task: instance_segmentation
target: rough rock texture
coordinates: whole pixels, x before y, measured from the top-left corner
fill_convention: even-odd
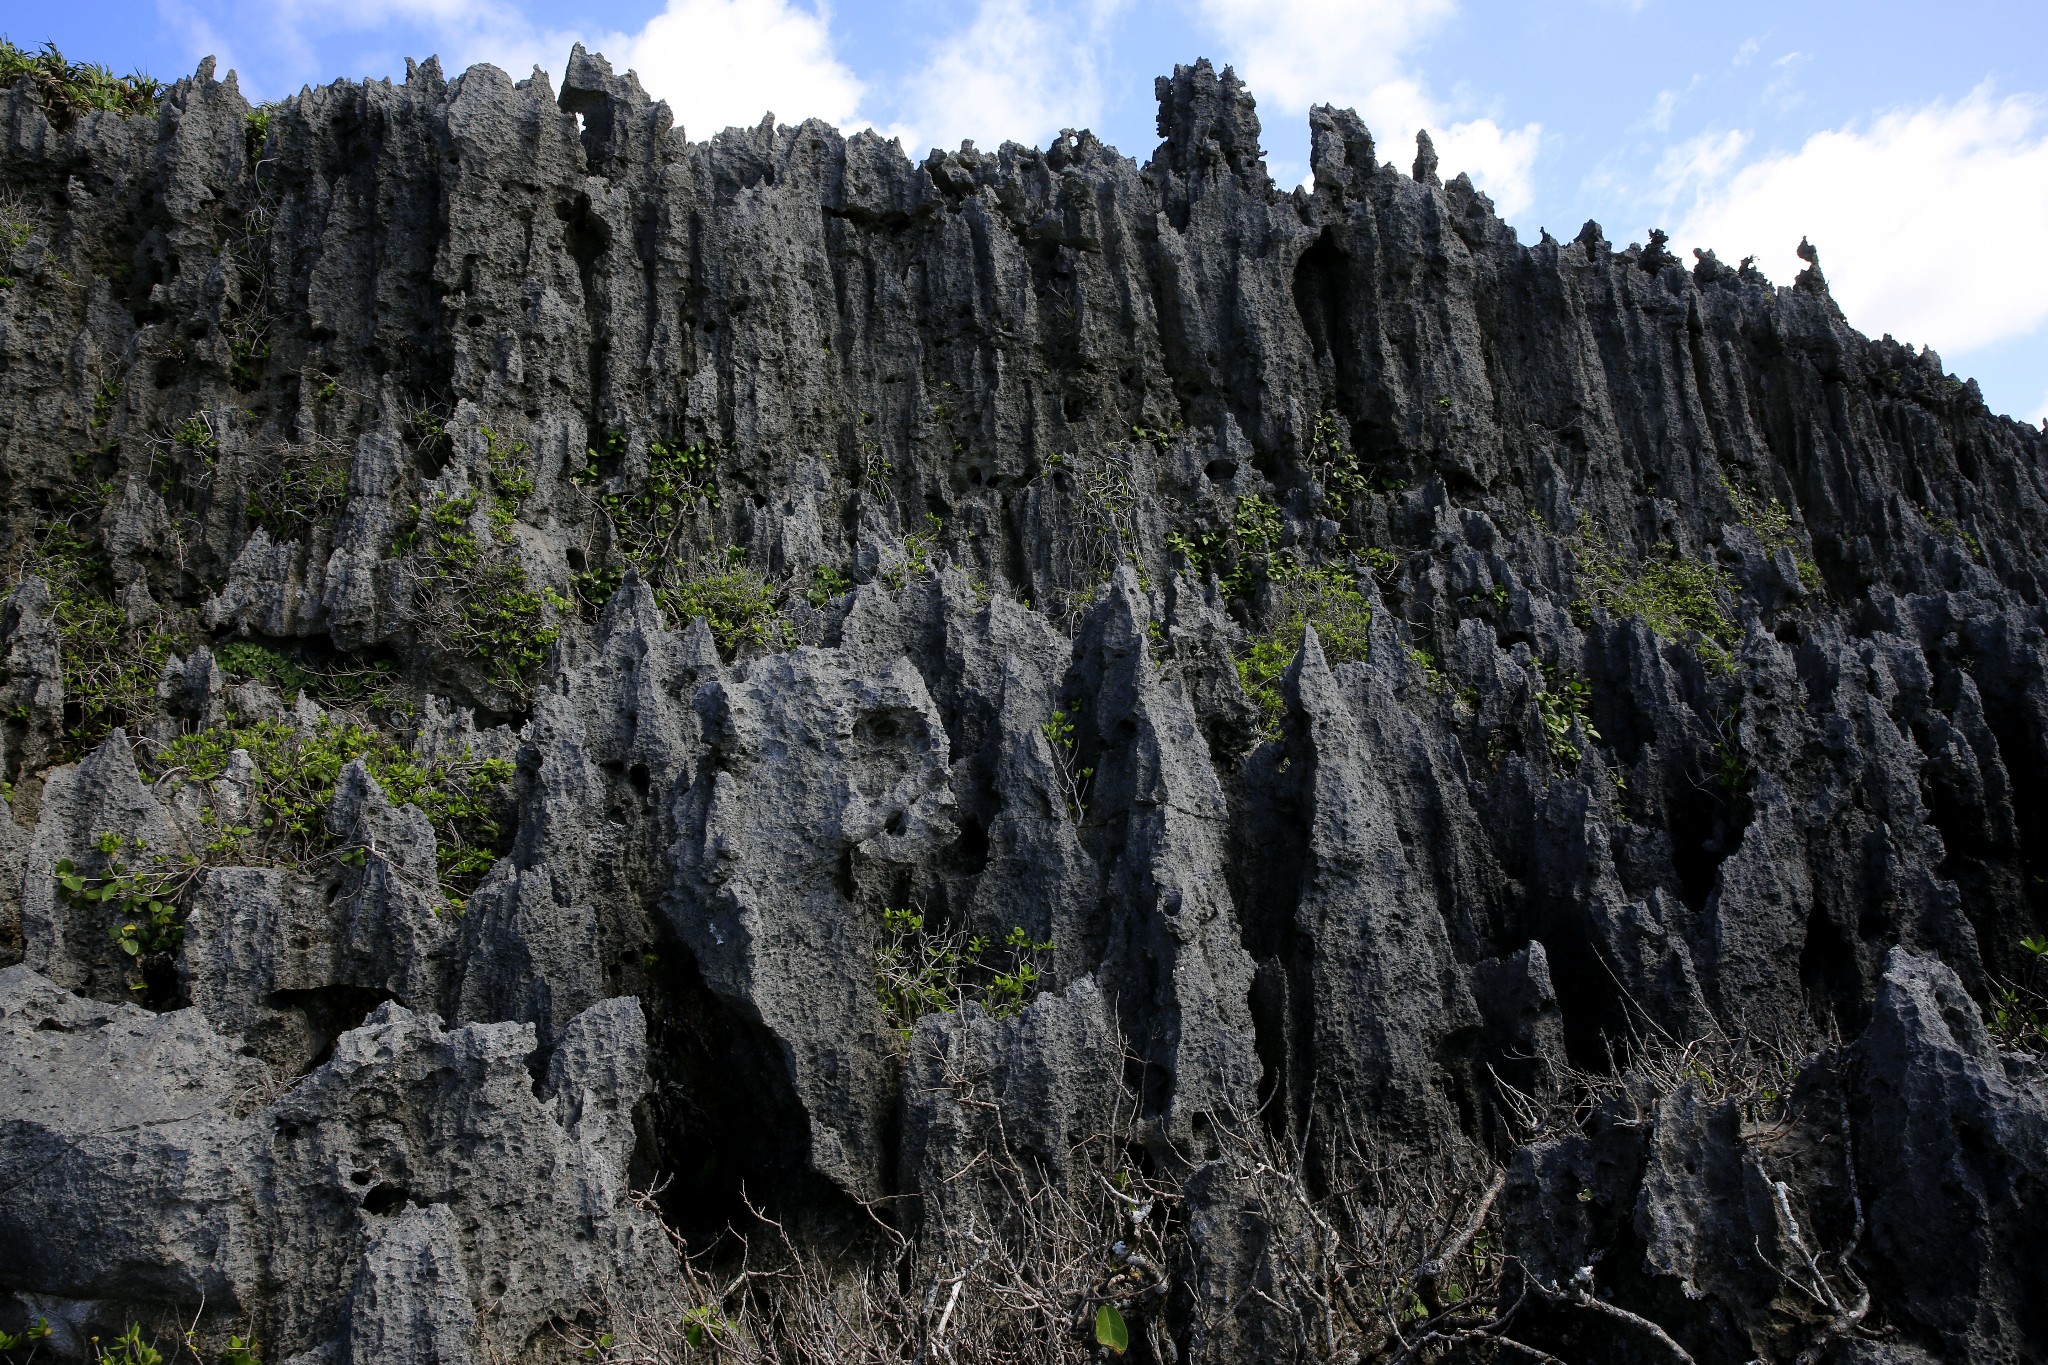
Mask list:
[[[1794,283],[1581,234],[1524,246],[1422,137],[1411,174],[1385,164],[1354,114],[1313,112],[1313,188],[1281,193],[1264,172],[1252,99],[1202,62],[1159,82],[1161,146],[1140,166],[1087,135],[909,160],[889,141],[770,121],[691,143],[635,81],[578,51],[561,92],[487,68],[304,91],[258,123],[209,63],[149,116],[52,124],[25,88],[0,94],[0,182],[23,229],[0,271],[0,461],[15,580],[0,628],[8,818],[0,828],[0,1211],[1,1326],[45,1314],[68,1352],[138,1309],[206,1302],[254,1321],[269,1360],[450,1361],[531,1348],[617,1278],[661,1274],[671,1251],[635,1191],[670,1173],[670,1215],[720,1217],[744,1189],[800,1226],[857,1220],[855,1200],[931,1198],[994,1131],[1055,1169],[1129,1086],[1154,1158],[1187,1160],[1198,1265],[1175,1308],[1185,1360],[1278,1354],[1239,1292],[1252,1236],[1200,1177],[1215,1125],[1263,1121],[1290,1135],[1371,1127],[1410,1152],[1468,1134],[1508,1160],[1501,1215],[1532,1275],[1654,1315],[1697,1361],[2044,1359],[2048,1117],[2039,1063],[1994,1045],[1976,1011],[2048,923],[2048,435],[1993,414],[1930,353],[1851,331],[1814,265]],[[61,889],[107,830],[160,851],[201,847],[262,781],[246,751],[202,784],[152,767],[172,737],[258,716],[307,735],[332,722],[310,698],[221,662],[234,641],[339,671],[386,665],[415,752],[511,759],[514,806],[500,856],[451,914],[433,821],[355,762],[335,777],[323,827],[356,861],[201,866],[180,896],[183,937],[141,1006],[107,909]],[[1812,1058],[1768,1141],[1732,1102],[1687,1085],[1515,1149],[1497,1088],[1609,1065],[1617,1039],[1764,1035]],[[909,906],[950,931],[1054,944],[1025,1009],[928,1013],[903,1039],[875,999],[884,909]],[[162,645],[154,695],[92,720],[69,590]],[[738,646],[678,610],[677,585],[741,568],[776,591],[780,624]],[[1851,1330],[1780,1271],[1814,1239],[1845,1248],[1874,1305]],[[1643,1359],[1644,1338],[1559,1300],[1531,1316],[1564,1359]],[[1359,642],[1291,604],[1300,567],[1338,568],[1371,610]],[[651,558],[628,527],[641,490],[686,447],[713,473],[669,502]],[[1259,638],[1299,656],[1264,697],[1237,668]],[[56,584],[53,526],[90,544],[88,586]],[[429,564],[458,535],[497,580]]]

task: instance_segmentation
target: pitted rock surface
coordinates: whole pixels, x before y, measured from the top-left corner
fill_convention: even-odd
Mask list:
[[[1707,1361],[2046,1360],[2048,1105],[2039,1059],[1996,1043],[1980,1015],[2048,927],[2048,434],[1991,412],[1934,354],[1851,330],[1812,263],[1793,284],[1584,231],[1525,245],[1424,137],[1398,171],[1350,111],[1311,113],[1313,185],[1284,193],[1265,172],[1252,96],[1203,61],[1159,81],[1161,145],[1142,165],[1084,133],[911,159],[879,135],[772,122],[691,139],[634,79],[578,49],[560,91],[486,67],[308,89],[258,123],[210,61],[147,115],[52,122],[26,85],[0,94],[0,183],[26,229],[0,268],[0,500],[13,576],[0,626],[0,1035],[0,1329],[49,1317],[59,1352],[199,1299],[254,1322],[268,1359],[327,1363],[541,1356],[605,1286],[674,1271],[652,1208],[763,1200],[799,1232],[858,1224],[861,1202],[965,1211],[986,1191],[950,1181],[1000,1134],[1054,1175],[1128,1092],[1146,1159],[1187,1165],[1181,1360],[1281,1358],[1253,1268],[1268,1243],[1202,1166],[1221,1125],[1375,1133],[1419,1159],[1469,1137],[1505,1161],[1502,1226],[1527,1272],[1562,1296],[1580,1271]],[[151,766],[177,736],[259,720],[305,736],[337,722],[306,688],[234,670],[248,644],[338,675],[386,678],[413,753],[512,765],[503,846],[465,897],[446,893],[434,821],[350,763],[310,838],[350,853],[254,867],[208,853],[267,780],[245,749],[200,788]],[[1579,1133],[1516,1146],[1501,1095],[1611,1065],[1620,1040],[1767,1037],[1801,1060],[1782,1131],[1765,1139],[1705,1083],[1590,1111]],[[896,1030],[876,999],[883,910],[915,907],[948,932],[1049,943],[1042,981],[1014,1012],[971,1001]],[[108,910],[59,882],[107,836],[197,859],[171,964],[139,992]],[[79,591],[135,639],[167,639],[141,697],[99,716],[79,661]],[[1817,1236],[1847,1246],[1872,1306],[1845,1326],[1774,1271]],[[1688,630],[1596,577],[1603,555],[1655,588],[1659,565],[1704,581],[1722,624]],[[738,643],[676,589],[743,572],[774,591],[774,627]],[[711,481],[670,498],[656,551],[629,561],[623,519],[678,450],[702,456]],[[423,568],[436,535],[519,585],[485,602]],[[1334,573],[1360,595],[1361,627],[1291,616],[1303,583]],[[1559,1319],[1551,1338],[1571,1360],[1627,1359],[1643,1342]],[[1267,689],[1239,666],[1261,641],[1293,660]]]

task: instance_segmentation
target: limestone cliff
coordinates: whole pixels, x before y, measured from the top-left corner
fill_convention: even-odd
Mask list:
[[[1096,1299],[1121,1305],[1136,1360],[1332,1359],[1287,1288],[1300,1247],[1218,1175],[1245,1134],[1301,1155],[1304,1189],[1337,1191],[1359,1144],[1471,1184],[1501,1297],[1480,1317],[1444,1306],[1434,1260],[1398,1282],[1381,1356],[1550,1359],[2048,1359],[2048,1116],[2031,938],[2048,929],[2048,435],[1989,412],[1933,355],[1851,330],[1813,262],[1795,282],[1583,232],[1526,246],[1428,147],[1397,171],[1350,112],[1313,112],[1313,189],[1272,184],[1250,95],[1202,61],[1158,82],[1160,147],[1141,166],[1086,135],[908,160],[891,141],[769,121],[693,143],[632,80],[578,50],[561,91],[488,68],[322,87],[258,112],[206,65],[147,114],[53,118],[27,84],[0,95],[0,446],[7,549],[0,850],[0,1328],[47,1320],[60,1354],[156,1313],[246,1323],[272,1362],[548,1358],[613,1295],[679,1273],[661,1217],[714,1258],[751,1201],[804,1243],[930,1228],[993,1139],[1048,1181],[1090,1184],[1074,1153],[1113,1128],[1120,1162],[1175,1189],[1155,1286],[1082,1293],[1042,1358],[1090,1358]],[[1743,1089],[1713,1061],[1768,1044],[1781,1069]]]

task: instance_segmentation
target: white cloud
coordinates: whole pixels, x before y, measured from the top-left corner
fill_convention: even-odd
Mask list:
[[[1100,120],[1103,98],[1097,54],[1103,50],[1102,35],[1120,0],[1086,0],[1069,8],[1034,0],[980,0],[969,23],[937,40],[925,65],[902,86],[897,121],[890,128],[914,155],[928,145],[952,146],[967,138],[988,149],[1008,140],[1043,143],[1063,128],[1088,126]]]
[[[1667,147],[1653,175],[1657,202],[1671,204],[1686,191],[1704,183],[1718,182],[1739,159],[1751,139],[1746,131],[1732,130],[1721,134],[1705,133]]]
[[[786,124],[815,116],[840,125],[854,122],[864,91],[863,85],[835,53],[826,12],[810,10],[786,0],[669,0],[668,7],[628,40],[623,50],[607,52],[615,67],[631,66],[652,95],[668,101],[678,120],[692,137],[702,140],[729,126],[754,124],[770,109]]]
[[[2048,102],[2031,95],[1996,96],[1987,83],[1964,99],[1886,113],[1868,125],[1815,134],[1796,152],[1773,154],[1727,174],[1730,158],[1692,157],[1693,202],[1674,235],[1687,246],[1711,247],[1728,260],[1753,253],[1775,278],[1788,279],[1800,266],[1792,251],[1804,234],[1817,246],[1832,290],[1852,324],[1956,353],[2026,334],[2048,320],[2048,255],[2037,248],[2048,236]]]
[[[1456,11],[1456,0],[1199,0],[1199,9],[1225,40],[1229,59],[1257,97],[1269,129],[1275,115],[1303,119],[1310,105],[1324,103],[1354,107],[1379,139],[1385,158],[1406,167],[1417,130],[1429,130],[1446,176],[1465,170],[1494,199],[1502,216],[1513,216],[1534,200],[1532,169],[1542,135],[1539,123],[1509,129],[1486,115],[1456,121],[1458,111],[1433,96],[1412,64],[1415,50]]]
[[[436,51],[449,75],[486,61],[520,78],[537,64],[559,78],[575,41],[606,55],[617,69],[635,69],[652,96],[668,100],[680,124],[700,140],[734,124],[751,125],[770,109],[785,123],[816,116],[844,125],[855,122],[865,88],[834,51],[827,10],[792,0],[671,0],[634,34],[539,25],[511,0],[232,0],[228,5],[159,0],[159,11],[195,51],[248,61],[254,69],[241,72],[251,96],[277,97],[305,82],[349,74],[322,68],[344,50],[359,69],[396,69],[405,57]],[[223,49],[223,34],[234,34],[233,52]]]

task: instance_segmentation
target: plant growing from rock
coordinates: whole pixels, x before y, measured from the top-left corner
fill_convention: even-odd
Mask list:
[[[1251,634],[1235,660],[1241,686],[1259,710],[1263,734],[1277,738],[1284,707],[1279,681],[1298,653],[1304,628],[1313,624],[1328,664],[1363,661],[1369,650],[1371,607],[1346,570],[1335,568],[1306,572],[1284,584],[1280,593],[1281,614],[1273,628]]]
[[[67,61],[54,43],[45,43],[40,51],[30,52],[0,37],[0,90],[25,81],[53,122],[63,129],[90,112],[101,111],[127,116],[152,111],[164,93],[164,85],[139,72],[120,77],[104,66]]]
[[[1736,512],[1738,522],[1749,529],[1769,553],[1788,551],[1792,556],[1799,579],[1808,592],[1820,591],[1824,585],[1820,570],[1808,551],[1804,540],[1794,526],[1787,508],[1774,498],[1746,491],[1724,476],[1722,486]]]
[[[1085,817],[1087,801],[1095,769],[1091,766],[1084,767],[1079,765],[1077,720],[1081,707],[1078,701],[1063,709],[1055,709],[1040,729],[1051,751],[1063,809],[1077,825]]]
[[[302,866],[343,849],[325,818],[346,765],[360,759],[394,805],[415,805],[435,828],[440,889],[455,908],[506,848],[511,832],[511,761],[469,754],[420,757],[385,733],[352,721],[324,718],[306,731],[272,721],[203,729],[170,742],[148,761],[148,770],[158,783],[210,782],[224,775],[235,750],[245,751],[256,768],[256,783],[249,825],[225,828],[209,855],[215,860]]]
[[[23,564],[23,571],[42,577],[52,591],[51,620],[59,638],[65,689],[65,735],[73,752],[83,752],[118,725],[132,724],[154,712],[156,688],[166,662],[191,639],[190,623],[181,616],[163,612],[135,621],[116,599],[112,568],[96,536],[73,529],[80,516],[97,517],[104,488],[70,516],[44,521]]]
[[[1712,671],[1731,672],[1742,634],[1725,605],[1733,599],[1734,586],[1728,574],[1718,566],[1673,556],[1637,562],[1624,547],[1600,538],[1584,520],[1572,544],[1585,594],[1576,613],[1584,617],[1586,606],[1598,606],[1616,617],[1639,617],[1661,638],[1689,645]]]
[[[456,495],[436,493],[412,509],[411,524],[393,541],[393,551],[415,561],[414,604],[423,634],[442,643],[449,653],[466,662],[487,687],[517,702],[524,699],[560,632],[551,617],[572,607],[568,600],[546,588],[533,588],[514,548],[513,528],[520,504],[535,488],[525,464],[526,445],[480,428],[486,447],[485,489]],[[480,514],[489,534],[478,536],[474,522]]]
[[[97,906],[109,913],[108,933],[132,963],[129,990],[146,993],[167,970],[183,940],[185,911],[180,901],[202,870],[199,861],[191,856],[154,858],[148,867],[131,867],[121,859],[147,853],[144,841],[109,830],[98,835],[93,846],[99,857],[97,869],[88,871],[65,857],[54,868],[60,894],[78,906]]]
[[[875,992],[884,1015],[900,1038],[908,1039],[918,1019],[928,1014],[956,1012],[972,1001],[996,1019],[1020,1013],[1042,986],[1045,957],[1056,949],[1051,941],[1036,941],[1020,926],[1014,926],[999,943],[983,936],[948,934],[927,928],[925,914],[913,909],[884,908],[881,938],[875,950]]]
[[[1589,707],[1591,696],[1590,685],[1582,678],[1574,676],[1559,677],[1554,671],[1545,668],[1543,675],[1545,686],[1534,694],[1547,752],[1554,763],[1567,769],[1577,765],[1582,757],[1581,740],[1599,740],[1601,736],[1591,721]]]
[[[280,444],[249,463],[245,486],[244,510],[248,521],[280,541],[295,541],[314,527],[332,522],[345,503],[352,460],[350,449],[342,442],[313,434],[300,441]]]

